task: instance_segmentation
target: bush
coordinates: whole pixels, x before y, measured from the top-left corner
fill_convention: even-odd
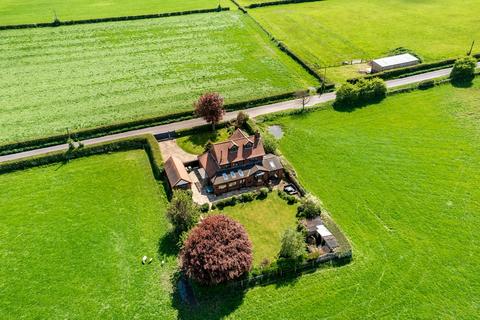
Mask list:
[[[321,212],[321,206],[319,201],[317,198],[310,194],[309,194],[301,200],[301,205],[298,207],[297,212],[297,216],[298,218],[302,218],[311,219],[320,216]]]
[[[454,66],[450,75],[450,78],[455,82],[469,82],[474,78],[477,61],[474,57],[467,56],[456,60]]]
[[[246,113],[242,111],[241,111],[237,114],[236,121],[236,127],[238,128],[242,128],[249,119],[249,115]]]
[[[200,206],[200,211],[203,213],[207,213],[209,211],[210,207],[208,203],[205,203]]]
[[[263,143],[264,149],[266,153],[270,153],[275,154],[278,147],[278,143],[276,139],[270,134],[266,133],[264,134],[263,135]]]
[[[279,257],[289,259],[297,259],[303,256],[306,252],[306,245],[304,236],[300,233],[293,229],[287,229],[284,233],[281,240],[281,248],[279,253]]]
[[[267,187],[263,187],[261,188],[260,189],[258,193],[257,198],[258,199],[265,199],[268,195],[269,189]]]
[[[424,90],[431,88],[435,86],[435,80],[431,79],[429,80],[424,80],[419,83],[418,86],[419,89]]]
[[[187,276],[201,283],[209,285],[217,284],[238,278],[251,269],[252,263],[252,245],[244,228],[241,224],[223,215],[214,215],[206,218],[197,226],[191,230],[189,235],[180,254],[181,268]]]
[[[198,222],[200,213],[199,207],[194,203],[192,199],[190,194],[186,191],[182,190],[174,190],[172,199],[167,209],[166,215],[168,219],[173,225],[175,234],[179,236],[183,233],[189,230]]]
[[[279,197],[287,202],[287,204],[291,205],[296,203],[298,200],[298,198],[293,195],[290,195],[285,192],[281,190],[278,190],[278,193]]]
[[[240,201],[243,202],[250,202],[254,200],[255,198],[255,197],[254,193],[250,192],[246,193],[243,193],[240,197]]]
[[[342,106],[357,106],[364,103],[379,101],[386,97],[387,92],[387,88],[385,83],[382,79],[376,78],[370,79],[360,79],[354,84],[348,82],[342,85],[337,92],[335,103]]]

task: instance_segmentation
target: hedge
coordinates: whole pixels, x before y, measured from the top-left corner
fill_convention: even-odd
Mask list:
[[[154,117],[142,118],[137,120],[122,122],[74,131],[70,135],[64,134],[49,136],[35,139],[16,142],[0,145],[0,155],[22,152],[38,148],[62,144],[66,143],[67,139],[71,137],[76,140],[83,140],[122,132],[145,128],[151,126],[162,125],[194,118],[193,110]],[[232,111],[243,110],[263,104],[276,101],[283,100],[294,97],[295,91],[283,94],[277,95],[251,100],[235,103],[225,105],[225,111]]]
[[[0,26],[0,30],[26,29],[31,28],[41,28],[50,27],[67,26],[85,24],[89,24],[111,22],[138,20],[169,17],[185,15],[216,12],[225,11],[229,11],[231,8],[223,8],[219,6],[219,7],[211,9],[205,9],[193,10],[177,12],[171,12],[154,14],[127,16],[113,17],[93,19],[77,20],[64,21],[56,20],[52,22],[48,23],[42,23],[11,25],[6,25]]]
[[[0,163],[0,174],[2,174],[34,167],[46,165],[59,162],[64,162],[77,158],[100,154],[112,152],[140,149],[144,149],[148,156],[152,169],[154,175],[157,180],[162,180],[164,171],[163,162],[158,143],[152,135],[143,135],[129,138],[128,138],[77,148],[73,150],[62,151],[58,151],[42,155]]]
[[[309,2],[315,2],[324,1],[322,0],[287,0],[281,1],[272,1],[268,2],[256,3],[246,6],[246,8],[250,8],[253,9],[253,8],[269,6],[282,5],[298,3]]]

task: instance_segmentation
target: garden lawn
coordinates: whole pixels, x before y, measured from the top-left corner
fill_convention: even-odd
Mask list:
[[[480,16],[475,13],[480,11],[480,2],[475,0],[466,0],[461,2],[450,0],[418,1],[401,0],[330,0],[308,3],[274,6],[251,10],[250,13],[279,40],[283,41],[292,50],[320,72],[323,66],[336,66],[353,59],[372,59],[381,57],[391,50],[400,47],[411,49],[427,62],[457,57],[465,54],[470,48],[472,40],[480,38]],[[327,69],[327,77],[332,80],[339,81],[355,75],[351,67]],[[480,52],[478,45],[474,52]]]
[[[331,109],[271,120],[271,124],[280,124],[286,132],[280,143],[280,149],[296,169],[300,178],[308,190],[321,198],[337,223],[349,238],[353,246],[354,261],[342,267],[325,269],[293,280],[251,289],[243,295],[240,291],[233,295],[211,295],[204,308],[195,313],[200,320],[224,314],[233,319],[366,319],[476,319],[480,313],[480,233],[480,108],[480,78],[471,89],[454,88],[447,84],[437,88],[389,97],[384,102],[350,112],[338,112]]]
[[[254,260],[253,264],[258,266],[264,259],[268,259],[270,262],[275,260],[280,250],[282,236],[285,230],[289,228],[296,228],[297,221],[296,216],[297,205],[288,205],[287,202],[279,197],[276,191],[268,194],[266,199],[245,203],[239,203],[232,207],[226,207],[221,210],[217,210],[213,213],[218,213],[226,215],[241,223],[245,227],[253,246],[253,254]]]
[[[148,318],[169,319],[176,318],[176,311],[171,308],[170,298],[171,288],[170,277],[177,263],[166,236],[169,226],[164,216],[167,201],[162,186],[154,179],[148,159],[144,151],[129,151],[74,160],[65,165],[58,164],[0,175],[1,200],[0,205],[0,319],[72,318],[85,319],[110,318]],[[143,254],[153,258],[153,263],[142,266],[141,259]]]
[[[192,134],[177,138],[176,142],[179,147],[188,153],[193,154],[199,155],[205,152],[205,146],[208,141],[215,143],[227,140],[231,133],[228,132],[227,128],[222,128],[212,132],[211,130],[203,131],[199,131]]]
[[[1,60],[0,95],[2,99],[0,111],[0,144],[66,132],[66,127],[72,130],[191,110],[193,102],[205,91],[216,91],[224,95],[226,104],[286,93],[318,83],[290,58],[275,47],[267,37],[249,17],[237,12],[224,12],[116,23],[108,23],[50,28],[5,31],[1,33],[0,42]]]
[[[0,25],[7,25],[31,23],[52,22],[56,14],[61,21],[111,17],[139,15],[169,12],[173,12],[203,9],[209,9],[216,8],[220,2],[216,0],[164,0],[158,1],[102,0],[2,0],[0,4]],[[231,3],[225,0],[221,0],[222,6],[229,7]]]

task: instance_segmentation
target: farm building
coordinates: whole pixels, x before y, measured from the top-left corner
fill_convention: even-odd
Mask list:
[[[420,63],[420,60],[416,57],[408,53],[406,54],[397,55],[378,59],[372,61],[371,65],[371,72],[374,73],[383,71],[415,65]]]
[[[326,252],[331,252],[339,246],[335,237],[325,225],[320,217],[317,217],[312,219],[308,219],[304,221],[304,225],[307,231],[307,236],[312,239],[315,244],[320,247]]]
[[[192,182],[183,164],[179,159],[174,157],[170,157],[165,163],[165,172],[167,176],[169,184],[172,189],[190,189]]]

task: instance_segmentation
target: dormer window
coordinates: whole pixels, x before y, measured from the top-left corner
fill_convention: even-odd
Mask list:
[[[245,149],[251,149],[253,147],[253,143],[249,141],[250,142],[247,142],[244,146]]]
[[[231,147],[230,146],[229,152],[236,153],[238,150],[238,146],[234,145]]]

